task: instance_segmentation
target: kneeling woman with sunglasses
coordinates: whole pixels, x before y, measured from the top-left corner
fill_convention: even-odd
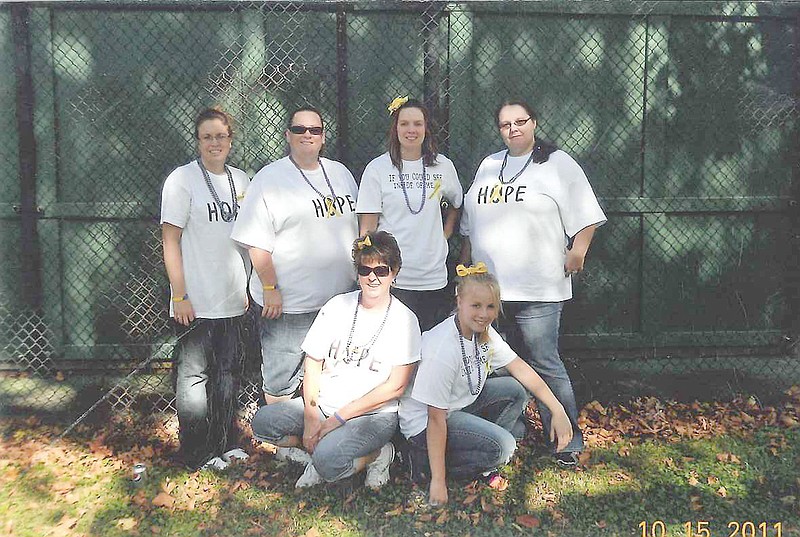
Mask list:
[[[303,397],[262,407],[253,417],[252,427],[254,438],[281,446],[280,454],[296,462],[304,462],[307,468],[295,485],[299,488],[339,480],[366,469],[366,485],[376,490],[387,482],[394,451],[390,440],[397,428],[398,399],[404,391],[420,355],[420,333],[417,318],[406,306],[390,295],[390,287],[401,266],[401,256],[396,240],[387,232],[369,233],[354,242],[352,255],[357,271],[360,290],[335,296],[323,306],[302,343],[305,352]]]
[[[560,452],[573,437],[570,422],[562,406],[539,375],[517,355],[491,326],[500,311],[500,289],[496,279],[480,262],[476,267],[457,266],[456,295],[456,313],[425,333],[422,342],[422,357],[410,396],[402,400],[400,411],[400,430],[409,439],[412,476],[418,482],[425,474],[430,476],[430,503],[435,505],[448,502],[446,476],[471,479],[483,474],[488,476],[499,466],[509,461],[516,447],[515,439],[511,432],[528,402],[528,390],[553,413],[548,436]],[[503,367],[510,375],[490,377],[491,372]]]

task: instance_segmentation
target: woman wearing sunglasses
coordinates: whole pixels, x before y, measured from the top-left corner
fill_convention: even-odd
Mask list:
[[[176,404],[178,413],[181,457],[188,466],[195,468],[202,466],[223,470],[232,458],[245,458],[247,454],[234,446],[233,421],[243,357],[239,334],[241,321],[247,306],[246,290],[249,261],[244,251],[229,238],[239,208],[238,204],[248,188],[249,180],[244,172],[226,164],[233,137],[231,117],[220,109],[206,109],[195,120],[195,133],[199,154],[198,158],[176,169],[167,177],[162,190],[161,217],[164,261],[171,287],[170,315],[179,325],[191,327],[180,336],[175,351]]]
[[[292,113],[285,134],[290,154],[262,168],[254,177],[250,192],[242,207],[231,237],[248,248],[255,272],[250,279],[250,294],[261,309],[259,326],[262,354],[262,377],[264,396],[268,404],[291,397],[298,389],[303,375],[301,343],[319,310],[331,297],[354,288],[349,247],[357,234],[356,203],[357,187],[350,171],[339,162],[320,157],[325,135],[321,114],[315,108],[303,107]]]
[[[289,460],[306,463],[305,471],[295,485],[299,488],[340,480],[366,469],[365,484],[376,490],[389,480],[389,466],[395,454],[390,440],[397,428],[398,399],[403,393],[420,355],[420,332],[416,317],[406,306],[390,294],[391,283],[400,271],[401,257],[397,242],[390,234],[381,231],[367,234],[354,242],[352,252],[360,290],[332,297],[321,309],[301,346],[306,355],[302,397],[262,407],[253,417],[252,427],[254,438],[281,446]]]
[[[461,261],[466,264],[472,259],[484,260],[499,282],[502,293],[504,315],[499,318],[499,331],[504,332],[511,347],[542,377],[566,411],[574,429],[572,439],[563,452],[554,455],[561,466],[575,466],[578,453],[583,447],[583,438],[577,424],[578,411],[571,382],[558,352],[558,334],[563,303],[572,297],[571,278],[583,269],[585,258],[595,230],[606,218],[581,167],[566,153],[536,138],[537,116],[525,101],[506,101],[497,110],[495,116],[501,138],[508,148],[484,158],[466,195],[460,231],[466,237],[462,243]],[[545,405],[538,404],[545,431],[550,430],[551,414]],[[518,437],[525,431],[514,430]]]
[[[389,107],[391,122],[388,134],[388,151],[370,162],[365,169],[360,183],[357,207],[360,220],[360,234],[378,229],[388,231],[396,237],[404,257],[404,271],[398,278],[393,293],[418,315],[422,331],[428,330],[447,315],[451,305],[450,294],[446,291],[447,279],[446,259],[448,254],[447,240],[453,233],[462,199],[462,188],[452,161],[438,153],[431,127],[430,114],[421,102],[398,97]],[[443,202],[448,204],[443,224],[441,209]]]

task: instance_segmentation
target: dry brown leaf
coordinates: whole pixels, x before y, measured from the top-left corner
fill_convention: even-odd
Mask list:
[[[447,510],[443,510],[439,516],[436,519],[435,523],[438,525],[445,524],[449,519],[449,515]]]
[[[595,523],[595,524],[598,528],[603,529],[607,527],[607,522],[604,520],[600,520],[596,522]]]
[[[721,486],[716,492],[718,495],[724,498],[727,497],[728,493],[726,488],[723,486]]]
[[[387,516],[397,516],[403,513],[403,506],[399,504],[396,508],[391,510],[384,513]]]
[[[466,496],[464,500],[461,502],[465,505],[469,505],[475,502],[475,501],[478,497],[478,496],[474,494],[469,494],[471,495]]]
[[[525,514],[527,515],[520,515],[515,518],[516,523],[527,528],[532,529],[539,527],[541,523],[539,519],[531,515]]]
[[[157,495],[153,498],[152,503],[154,506],[159,507],[171,508],[174,506],[175,500],[171,495],[163,491]]]
[[[720,480],[715,476],[712,475],[707,477],[707,484],[713,486],[719,484]]]
[[[699,485],[699,480],[693,475],[691,475],[688,479],[688,484],[691,486],[695,486]]]
[[[319,531],[316,527],[312,527],[305,533],[305,537],[321,537],[321,533]]]
[[[505,527],[505,524],[504,519],[502,515],[498,515],[494,520],[495,525],[499,527]]]
[[[116,520],[115,525],[119,528],[125,531],[128,531],[134,528],[138,525],[138,521],[134,518],[130,517],[127,517]]]

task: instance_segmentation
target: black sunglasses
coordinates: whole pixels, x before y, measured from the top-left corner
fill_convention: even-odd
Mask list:
[[[307,131],[311,134],[317,136],[323,134],[323,127],[313,126],[296,125],[292,125],[288,127],[289,131],[294,134],[301,135]]]
[[[379,278],[386,277],[390,274],[390,267],[385,265],[379,265],[375,267],[370,267],[362,264],[358,264],[357,271],[360,276],[365,277],[374,272],[375,276]]]

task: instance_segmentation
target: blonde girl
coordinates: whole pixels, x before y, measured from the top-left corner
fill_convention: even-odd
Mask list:
[[[399,414],[401,431],[409,441],[412,475],[416,481],[430,477],[429,500],[434,506],[448,501],[447,478],[473,478],[482,474],[490,476],[493,470],[509,461],[516,447],[515,439],[511,432],[528,402],[528,390],[551,411],[553,416],[548,433],[551,440],[559,451],[566,447],[572,436],[572,428],[564,409],[538,374],[525,362],[517,356],[491,325],[500,312],[500,290],[496,278],[488,272],[483,262],[471,267],[457,266],[456,312],[422,336],[422,357],[410,396],[403,399]],[[495,370],[504,367],[510,375],[490,376]]]

